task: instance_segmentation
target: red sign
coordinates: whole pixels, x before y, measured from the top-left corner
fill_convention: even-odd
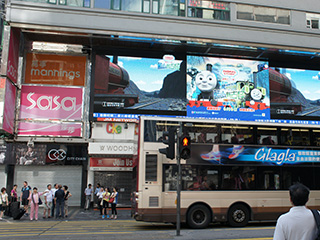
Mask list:
[[[134,167],[134,160],[131,158],[90,158],[90,167],[99,167],[118,168],[130,168]]]

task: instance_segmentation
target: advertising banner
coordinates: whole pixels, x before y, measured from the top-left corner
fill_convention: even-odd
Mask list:
[[[6,78],[5,89],[4,103],[3,120],[3,124],[2,126],[3,130],[11,134],[13,134],[14,130],[15,110],[16,92],[16,87],[7,79]]]
[[[112,154],[131,155],[136,155],[137,153],[137,144],[135,143],[128,143],[122,142],[124,143],[118,142],[102,143],[92,142],[94,143],[89,143],[89,154]]]
[[[281,166],[279,165],[305,164],[320,163],[320,150],[307,149],[299,148],[282,148],[275,146],[258,146],[254,147],[250,146],[234,145],[229,146],[225,145],[220,145],[216,144],[210,145],[198,145],[192,145],[192,158],[188,160],[188,164],[206,164],[242,164],[245,162],[252,164],[272,165]]]
[[[3,46],[1,62],[1,73],[2,75],[6,75],[12,82],[17,83],[18,73],[19,50],[20,40],[20,30],[18,29],[13,28],[9,26],[4,26]]]
[[[133,158],[90,158],[90,170],[99,171],[132,171],[134,165],[134,161]]]
[[[122,140],[138,140],[138,124],[134,123],[111,122],[110,122],[105,122],[101,123],[94,123],[92,130],[92,139],[97,139]]]
[[[83,161],[87,161],[87,145],[65,144],[37,144],[37,143],[32,146],[28,145],[25,143],[18,143],[14,145],[15,161],[13,164],[20,165],[43,165],[47,164],[60,165],[77,165],[82,164]]]
[[[57,55],[52,54],[32,53],[28,53],[26,57],[25,82],[23,83],[30,84],[44,84],[57,85],[80,86],[85,86],[86,72],[86,60],[87,60],[85,56],[79,56]]]
[[[59,87],[31,86],[27,85],[23,85],[21,90],[20,115],[20,119],[34,119],[57,120],[82,120],[83,104],[83,88]]]
[[[201,117],[234,120],[245,120],[270,119],[269,75],[268,66],[266,62],[237,59],[215,58],[192,56],[187,56],[187,95],[188,101],[187,112],[187,116],[194,117]]]
[[[19,122],[18,129],[18,135],[23,136],[52,136],[73,137],[82,137],[82,123],[78,123],[58,122]]]

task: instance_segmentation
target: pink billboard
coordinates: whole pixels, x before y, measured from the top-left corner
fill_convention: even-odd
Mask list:
[[[72,123],[60,122],[56,123],[46,122],[20,122],[18,128],[18,135],[23,136],[52,136],[73,137],[81,137],[82,135],[82,123]]]
[[[15,109],[16,89],[16,87],[7,79],[6,78],[5,96],[4,103],[3,122],[3,130],[11,134],[13,134],[14,130]]]
[[[21,91],[20,114],[20,119],[23,120],[41,119],[48,120],[82,120],[83,104],[83,89],[74,87],[57,87],[37,86],[23,85]]]
[[[10,39],[8,55],[7,70],[7,77],[11,79],[14,83],[17,83],[18,69],[19,52],[20,36],[20,30],[12,28],[11,27],[10,34]]]

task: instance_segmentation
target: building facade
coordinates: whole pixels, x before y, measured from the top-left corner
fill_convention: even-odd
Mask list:
[[[83,190],[88,183],[119,187],[122,198],[120,204],[129,205],[131,186],[130,177],[137,153],[138,123],[140,114],[155,115],[186,116],[188,84],[186,80],[186,73],[190,67],[187,56],[198,56],[220,58],[234,58],[261,62],[275,68],[306,69],[319,72],[319,34],[320,6],[315,0],[299,1],[272,1],[264,2],[253,0],[242,1],[168,0],[44,0],[26,1],[8,0],[6,4],[1,67],[2,107],[3,160],[0,166],[0,185],[11,187],[15,183],[21,186],[24,179],[44,190],[47,183],[60,183],[68,185],[73,194],[73,205],[80,205],[83,200]],[[290,119],[290,111],[296,111],[297,107],[288,109],[274,103],[276,115],[285,115],[283,119]],[[318,120],[316,115],[307,120]],[[287,90],[274,90],[273,93],[282,92]],[[273,77],[279,76],[274,72]]]

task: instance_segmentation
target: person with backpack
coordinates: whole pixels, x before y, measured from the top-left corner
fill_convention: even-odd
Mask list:
[[[314,216],[312,211],[305,206],[309,199],[309,195],[310,191],[307,187],[300,183],[298,183],[293,185],[289,188],[290,200],[293,206],[288,213],[283,214],[278,218],[273,238],[275,240],[288,240],[286,239],[295,240],[311,240],[318,239],[318,227]],[[319,213],[317,210],[316,213],[319,217]]]
[[[65,217],[68,217],[68,199],[73,196],[72,195],[68,190],[68,186],[64,185],[63,188],[65,194],[64,201],[64,205]]]
[[[43,204],[41,198],[39,197],[47,192],[48,191],[42,192],[38,192],[38,189],[35,187],[34,187],[32,192],[30,193],[29,198],[28,198],[31,210],[30,215],[30,221],[32,221],[34,217],[37,222],[38,218],[38,215],[39,205]]]

